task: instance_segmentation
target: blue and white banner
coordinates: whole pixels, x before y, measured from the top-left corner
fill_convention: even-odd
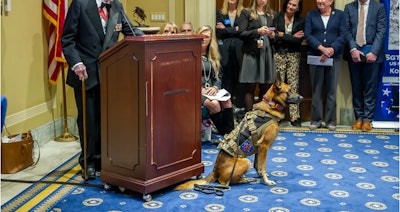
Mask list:
[[[374,121],[399,121],[399,51],[399,0],[380,0],[385,6],[387,14],[387,29],[385,42],[386,60],[384,63],[384,66],[382,70],[380,79],[380,83],[377,94],[377,99],[375,111],[374,116]]]

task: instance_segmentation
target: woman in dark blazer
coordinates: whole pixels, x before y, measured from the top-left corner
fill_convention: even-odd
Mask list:
[[[338,78],[343,52],[343,48],[346,41],[346,27],[344,22],[345,18],[344,12],[333,8],[333,0],[317,0],[317,9],[308,12],[305,23],[305,37],[310,48],[307,55],[318,56],[320,61],[324,62],[329,58],[333,58],[333,65],[329,66],[310,64],[310,76],[312,91],[312,104],[310,130],[313,130],[322,126],[322,122],[324,116],[326,128],[332,131],[336,130],[336,90]],[[323,114],[323,102],[325,102],[325,117]],[[323,99],[323,90],[325,90],[325,99]]]
[[[244,107],[243,98],[243,92],[238,81],[239,75],[242,59],[242,45],[243,43],[239,36],[238,28],[239,29],[237,21],[243,9],[243,0],[224,0],[221,10],[217,10],[216,19],[216,36],[218,40],[219,49],[221,56],[221,62],[223,75],[222,76],[222,87],[226,89],[232,96],[235,101],[235,105],[240,108]]]
[[[302,0],[285,0],[281,11],[274,20],[274,25],[276,29],[275,51],[274,58],[277,69],[280,72],[282,80],[287,82],[291,87],[293,92],[298,93],[299,83],[299,71],[301,54],[300,49],[301,44],[304,39],[304,25],[305,19],[300,16],[303,7],[302,4]],[[290,104],[289,107],[290,122],[292,126],[299,127],[301,126],[299,104]]]
[[[276,72],[273,57],[273,43],[275,36],[274,30],[272,27],[275,13],[269,6],[268,0],[253,0],[249,9],[243,10],[238,20],[240,37],[243,39],[243,57],[241,70],[239,80],[241,83],[245,83],[245,101],[246,111],[252,110],[254,99],[254,93],[257,83],[259,86],[259,100],[262,100],[262,97],[274,80]]]

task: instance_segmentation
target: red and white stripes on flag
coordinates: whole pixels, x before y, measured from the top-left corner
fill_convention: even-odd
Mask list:
[[[55,85],[59,74],[61,65],[66,62],[66,61],[62,52],[61,39],[64,23],[68,8],[68,0],[43,0],[43,14],[49,22],[49,45],[48,66],[49,82],[54,85]]]

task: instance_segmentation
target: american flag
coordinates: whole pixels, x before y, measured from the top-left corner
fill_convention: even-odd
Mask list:
[[[66,62],[66,61],[62,52],[61,39],[64,23],[68,8],[68,0],[43,0],[43,14],[45,18],[49,21],[49,45],[48,66],[49,82],[54,85],[55,85],[59,74],[61,65]]]

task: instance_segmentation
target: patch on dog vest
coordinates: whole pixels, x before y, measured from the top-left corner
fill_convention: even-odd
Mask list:
[[[230,133],[224,136],[224,140],[220,142],[218,147],[222,149],[227,153],[234,157],[236,156],[236,152],[239,157],[246,157],[254,154],[258,148],[256,144],[255,146],[256,141],[260,139],[266,127],[275,122],[276,122],[276,119],[263,111],[259,110],[255,110],[246,113],[243,121],[238,124]]]
[[[254,148],[254,146],[249,140],[246,140],[240,145],[240,149],[246,154],[248,154],[252,152]]]

